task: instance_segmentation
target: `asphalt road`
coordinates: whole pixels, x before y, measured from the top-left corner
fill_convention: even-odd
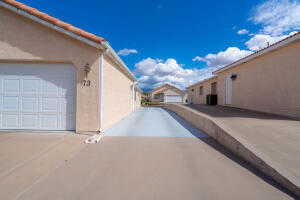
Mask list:
[[[82,137],[69,136],[65,137],[52,136],[20,135],[16,134],[11,137],[0,135],[0,173],[0,199],[39,200],[51,200],[55,199],[70,200],[96,200],[100,199],[111,200],[210,200],[277,200],[294,199],[275,185],[272,181],[266,179],[260,174],[232,155],[204,134],[196,130],[174,114],[160,108],[145,108],[135,112],[107,131],[99,144],[82,145]]]

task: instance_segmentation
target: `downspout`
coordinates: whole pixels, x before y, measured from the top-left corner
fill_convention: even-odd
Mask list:
[[[134,81],[132,85],[132,113],[135,109],[135,87],[137,83],[137,82]]]

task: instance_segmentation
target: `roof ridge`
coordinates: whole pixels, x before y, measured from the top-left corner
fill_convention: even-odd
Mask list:
[[[180,92],[184,93],[185,92],[172,84],[168,83],[166,83],[150,91],[150,93],[157,91],[165,87],[171,87],[180,91]]]
[[[105,41],[105,39],[96,35],[83,30],[84,29],[81,29],[58,19],[38,10],[39,9],[33,8],[20,2],[13,0],[0,0],[12,6],[25,12],[41,19],[48,22],[49,23],[54,25],[71,32],[75,34],[90,40],[97,43],[101,43],[101,42]]]
[[[298,33],[293,34],[282,39],[268,46],[253,52],[253,53],[250,54],[235,61],[218,69],[213,72],[213,73],[221,70],[226,68],[247,58],[261,52],[262,51],[272,47],[284,41],[296,36],[300,34],[300,32],[296,32]]]
[[[205,79],[203,79],[185,88],[189,88],[206,81],[217,76],[216,74],[220,71],[225,70],[228,68],[234,67],[231,65],[235,65],[235,64],[240,62],[245,59],[250,58],[248,57],[254,56],[262,51],[267,50],[265,49],[271,48],[276,45],[285,41],[293,37],[295,37],[300,34],[300,32],[297,32],[282,39],[268,46],[251,53],[252,54],[250,54],[235,61],[220,68],[213,71],[212,73],[212,77]]]

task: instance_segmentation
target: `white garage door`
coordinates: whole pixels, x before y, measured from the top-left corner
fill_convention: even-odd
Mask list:
[[[18,129],[41,130],[75,130],[75,95],[76,91],[75,70],[71,65],[65,64],[11,64],[0,63],[0,129]]]
[[[169,95],[165,96],[165,102],[170,103],[175,103],[182,102],[182,97],[178,95]]]

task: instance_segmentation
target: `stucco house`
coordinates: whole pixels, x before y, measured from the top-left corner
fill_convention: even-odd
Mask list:
[[[218,76],[218,83],[224,87],[218,87],[218,94],[221,105],[227,105],[259,111],[300,118],[300,80],[299,76],[300,72],[300,59],[299,55],[300,49],[300,33],[297,33],[268,47],[248,56],[214,72],[214,74]]]
[[[134,76],[105,39],[92,34],[61,21],[35,9],[13,0],[0,0],[0,129],[51,130],[74,130],[79,133],[95,133],[103,131],[139,107],[137,98],[135,98],[137,89]]]
[[[178,88],[172,85],[168,84],[165,84],[161,86],[152,90],[150,93],[150,100],[155,102],[168,103],[184,103],[186,99],[186,93]]]
[[[187,96],[188,102],[188,103],[197,104],[204,104],[208,103],[206,101],[207,95],[217,95],[217,76],[213,76],[213,77],[203,80],[187,87],[188,93],[188,98]]]
[[[300,59],[299,55],[300,49],[300,32],[293,35],[267,47],[224,67],[212,73],[217,77],[217,88],[218,104],[221,105],[234,107],[269,113],[287,116],[296,118],[300,118],[300,80],[299,76],[300,72]],[[193,93],[189,93],[194,102],[197,103],[202,103],[204,102],[197,97],[197,92]],[[188,88],[196,90],[197,84]],[[206,84],[206,80],[203,82],[198,84]]]

